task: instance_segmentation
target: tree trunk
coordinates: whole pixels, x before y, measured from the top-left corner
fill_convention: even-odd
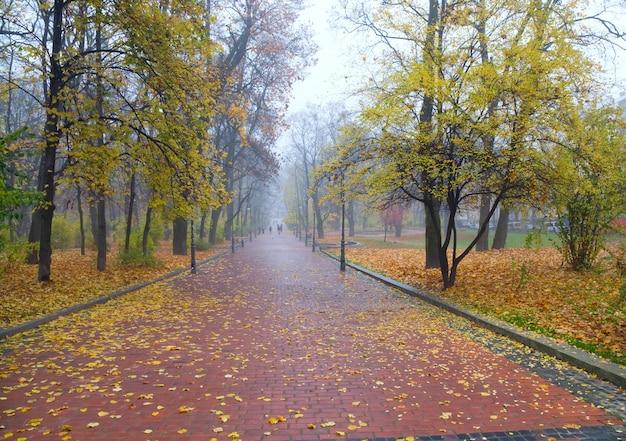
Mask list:
[[[425,206],[426,213],[425,220],[425,240],[426,262],[426,268],[440,268],[441,222],[439,213],[440,207],[440,201],[429,195],[426,197],[427,203]]]
[[[210,245],[215,245],[217,242],[217,231],[219,219],[223,210],[220,206],[219,208],[215,209],[211,212],[211,222],[209,230],[209,236],[208,240]],[[225,239],[230,239],[230,235],[226,238],[226,230],[224,233]]]
[[[318,239],[324,239],[324,225],[321,209],[319,205],[319,197],[316,191],[312,196],[313,203],[313,207],[317,231],[316,232]]]
[[[107,250],[107,246],[106,215],[105,196],[103,192],[100,192],[98,196],[97,207],[97,270],[102,271],[106,270]]]
[[[98,192],[98,223],[97,228],[98,232],[97,253],[97,270],[102,271],[106,270],[107,250],[106,210],[105,197],[105,192],[101,187]],[[104,104],[104,87],[100,72],[96,73],[96,106],[100,122],[103,121],[104,112],[103,108]],[[97,57],[98,61],[98,66],[102,67],[102,34],[100,20],[101,11],[98,7],[96,10],[97,19],[96,42]],[[104,134],[101,129],[96,140],[96,145],[99,151],[104,148]]]
[[[206,234],[206,220],[208,215],[208,211],[204,210],[202,213],[199,229],[199,235],[198,233],[199,240],[203,240],[205,238]]]
[[[509,218],[510,214],[510,210],[504,207],[500,207],[499,217],[493,241],[492,246],[493,249],[501,249],[505,248],[507,239]]]
[[[348,204],[347,216],[348,220],[349,227],[348,230],[348,236],[350,237],[354,237],[355,233],[355,229],[354,208],[354,204],[351,200]]]
[[[132,224],[133,212],[135,196],[135,173],[133,173],[130,182],[129,197],[127,215],[124,250],[127,252],[129,251],[130,243],[130,239],[132,228]]]
[[[402,228],[402,224],[400,223],[396,223],[394,227],[395,227],[395,237],[397,238],[401,237]]]
[[[187,256],[187,220],[181,217],[175,217],[173,224],[173,254]]]
[[[151,226],[151,219],[152,207],[148,206],[146,213],[146,218],[143,231],[142,240],[142,253],[144,257],[148,257],[148,246],[149,234]]]
[[[84,220],[84,216],[82,206],[81,188],[77,184],[77,206],[79,217],[80,241],[81,256],[85,256],[85,235]]]
[[[485,229],[480,236],[476,245],[476,251],[487,251],[489,248],[489,225],[487,219],[490,213],[491,203],[491,198],[487,195],[482,195],[481,200],[480,212],[479,221],[479,229],[485,223]]]
[[[97,203],[93,201],[89,206],[90,219],[90,223],[91,231],[94,243],[97,248],[98,238],[98,230],[97,232],[98,218]],[[97,199],[96,195],[92,192],[90,192],[91,198],[94,201],[98,200]]]

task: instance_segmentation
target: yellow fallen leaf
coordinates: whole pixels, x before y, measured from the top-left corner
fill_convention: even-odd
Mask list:
[[[178,430],[177,431],[178,434],[183,434],[187,433],[187,429],[183,428],[182,428]]]
[[[217,433],[221,433],[223,432],[223,428],[221,427],[215,427],[214,429],[213,427],[213,432]]]
[[[228,434],[228,437],[232,439],[238,439],[239,437],[239,436],[238,432],[230,432],[232,433]]]
[[[180,413],[187,413],[192,411],[196,408],[193,407],[189,407],[184,405],[180,405],[182,406],[179,406],[178,411]]]
[[[153,432],[153,430],[151,429],[146,429],[143,431],[143,433],[148,434],[154,433]]]
[[[332,421],[328,421],[330,422],[326,422],[319,425],[324,428],[331,427],[335,426],[336,424],[336,423]]]
[[[342,437],[345,436],[345,432],[341,431],[337,431],[336,433],[337,435]]]
[[[100,411],[99,413],[98,411],[98,416],[101,417],[103,417],[109,415],[109,412],[104,411]]]
[[[315,424],[313,424],[309,423],[308,425],[307,423],[307,428],[310,429],[314,429],[316,428]]]
[[[94,428],[100,425],[99,424],[98,422],[91,422],[86,425],[87,428]]]

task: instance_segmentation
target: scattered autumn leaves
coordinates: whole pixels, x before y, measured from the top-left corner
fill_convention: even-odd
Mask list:
[[[92,251],[83,257],[77,249],[54,251],[52,263],[52,281],[45,283],[37,282],[37,266],[24,264],[14,267],[0,275],[0,328],[10,327],[111,293],[158,277],[180,268],[190,267],[190,256],[172,256],[171,247],[166,245],[154,254],[159,263],[157,266],[147,267],[123,266],[117,259],[114,252],[109,255],[106,271],[98,271],[95,267],[95,255]],[[196,257],[198,261],[222,251],[221,249],[212,249],[204,251],[197,251]]]
[[[558,339],[580,342],[588,348],[597,348],[597,352],[613,354],[617,358],[626,361],[626,299],[620,291],[626,283],[615,270],[607,268],[593,272],[575,272],[563,266],[561,256],[556,249],[548,247],[539,249],[516,249],[494,250],[480,253],[472,252],[461,264],[455,286],[444,292],[440,292],[441,282],[439,269],[425,269],[425,254],[423,250],[399,249],[348,248],[347,258],[363,266],[382,273],[394,279],[410,285],[423,287],[448,300],[496,317],[525,328],[537,331]]]

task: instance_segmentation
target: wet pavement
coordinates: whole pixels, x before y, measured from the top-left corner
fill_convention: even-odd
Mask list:
[[[618,388],[490,332],[349,269],[341,275],[336,262],[308,248],[290,234],[262,234],[239,250],[200,267],[198,274],[179,276],[0,342],[0,438],[12,440],[161,440],[410,440],[626,440],[626,393]]]

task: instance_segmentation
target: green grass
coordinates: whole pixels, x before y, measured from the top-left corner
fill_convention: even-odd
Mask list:
[[[425,247],[423,234],[416,238],[414,235],[397,237],[392,235],[388,235],[385,242],[384,237],[374,237],[363,235],[357,232],[354,238],[348,238],[353,239],[359,242],[364,246],[374,248],[390,249],[399,248],[422,249]],[[506,246],[509,248],[525,248],[529,243],[529,233],[508,232]],[[559,239],[555,233],[536,235],[532,238],[532,246],[551,246]],[[471,242],[475,236],[476,230],[459,231],[457,242],[457,249],[465,249]],[[489,243],[491,244],[493,240],[493,231],[490,235]]]

